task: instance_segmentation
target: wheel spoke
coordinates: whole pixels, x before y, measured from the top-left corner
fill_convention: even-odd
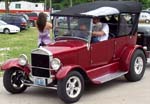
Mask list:
[[[72,83],[71,80],[72,79],[68,80],[67,84],[70,85]]]
[[[66,91],[70,91],[70,90],[69,86],[67,89],[66,87]]]
[[[79,87],[75,87],[74,89],[75,91],[79,91],[81,89]]]
[[[16,70],[13,74],[12,72],[11,81],[11,82],[14,88],[20,89],[21,88],[24,86],[22,79],[24,75],[22,71],[18,70]]]
[[[73,84],[75,85],[77,82],[77,80],[75,78],[72,83]]]
[[[73,96],[74,96],[74,90],[70,90],[70,95]]]

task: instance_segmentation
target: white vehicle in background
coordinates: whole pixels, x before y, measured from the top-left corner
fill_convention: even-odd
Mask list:
[[[142,11],[140,14],[139,22],[140,21],[141,22],[150,23],[150,12],[146,11]]]
[[[0,21],[0,33],[8,34],[11,33],[16,33],[20,32],[20,28],[14,25],[7,24],[7,23],[1,20]]]

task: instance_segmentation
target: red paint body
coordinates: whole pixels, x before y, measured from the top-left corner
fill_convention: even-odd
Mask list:
[[[28,76],[30,72],[30,65],[26,65],[25,67],[20,66],[18,63],[18,59],[16,57],[15,59],[11,59],[7,61],[1,66],[1,70],[8,70],[15,67],[16,68],[18,68],[24,70],[24,71]]]
[[[97,43],[91,44],[89,50],[85,41],[75,39],[63,40],[59,40],[52,44],[47,45],[49,46],[44,47],[52,53],[54,58],[58,58],[61,60],[62,66],[59,70],[55,75],[56,79],[61,79],[65,78],[70,71],[75,70],[79,70],[85,73],[88,77],[93,83],[97,84],[102,83],[99,81],[93,80],[99,77],[101,77],[108,74],[119,72],[127,72],[129,71],[130,61],[132,57],[132,55],[136,49],[142,49],[141,47],[136,45],[137,36],[136,35],[134,36],[127,36],[115,38],[105,41]],[[2,68],[3,70],[7,70],[11,68],[12,67],[17,67],[23,70],[28,74],[30,73],[29,66],[25,67],[22,67],[18,65],[17,59],[15,59],[7,62],[3,64]]]

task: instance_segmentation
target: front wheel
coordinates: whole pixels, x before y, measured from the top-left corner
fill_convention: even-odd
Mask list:
[[[6,28],[6,29],[3,30],[4,34],[9,34],[10,32],[10,30]]]
[[[12,68],[14,69],[6,70],[3,77],[3,82],[5,89],[9,92],[13,94],[20,93],[24,92],[26,89],[28,87],[23,84],[23,80],[25,77],[25,75],[23,71],[18,69]]]
[[[145,23],[150,23],[150,20],[145,20]]]
[[[79,72],[75,71],[70,72],[67,76],[67,77],[62,80],[58,80],[58,87],[57,91],[58,95],[64,102],[68,103],[72,103],[78,101],[82,95],[82,94],[84,90],[84,80],[82,76]]]
[[[129,71],[125,76],[127,80],[133,82],[138,81],[143,77],[145,70],[146,59],[144,54],[142,50],[137,49],[133,54],[130,65],[130,67]]]

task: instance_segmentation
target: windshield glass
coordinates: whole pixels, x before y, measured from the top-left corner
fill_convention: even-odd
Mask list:
[[[90,34],[90,28],[91,20],[90,18],[86,18],[72,17],[54,17],[54,35],[56,40],[58,38],[65,39],[63,38],[67,39],[65,38],[77,39],[81,39],[87,41],[89,40]]]
[[[0,21],[0,25],[5,25],[8,24],[3,21]]]

